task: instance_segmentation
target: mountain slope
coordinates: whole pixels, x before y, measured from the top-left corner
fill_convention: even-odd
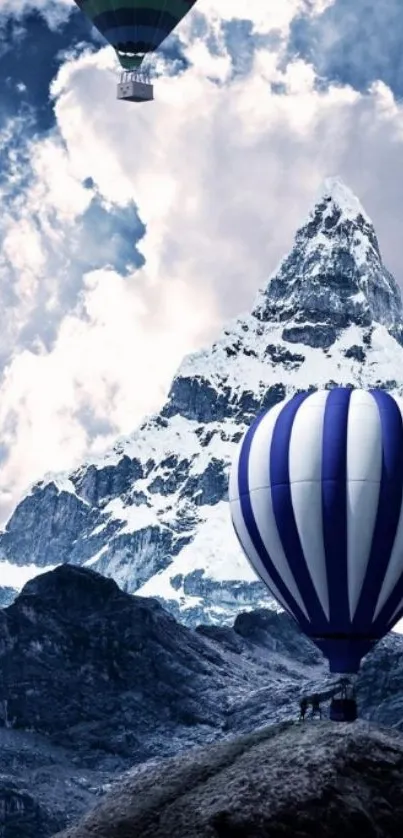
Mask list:
[[[269,609],[239,614],[233,627],[201,626],[192,630],[178,622],[155,600],[132,596],[120,590],[114,581],[87,569],[63,565],[28,582],[13,604],[0,612],[0,728],[30,731],[46,736],[49,744],[74,751],[82,766],[113,771],[155,756],[173,753],[191,744],[216,739],[231,731],[252,730],[255,726],[296,716],[301,691],[312,691],[314,684],[335,683],[317,647],[302,634],[290,616]],[[391,634],[367,657],[358,680],[359,711],[369,718],[403,728],[403,702],[401,687],[403,638]],[[376,688],[372,684],[375,668],[378,674]]]
[[[3,585],[14,585],[17,574],[24,581],[39,570],[67,562],[89,566],[113,578],[128,591],[159,598],[186,623],[208,622],[229,624],[238,610],[269,604],[268,595],[247,564],[232,532],[227,499],[228,471],[235,447],[256,412],[299,390],[336,384],[383,387],[400,395],[403,391],[403,309],[398,285],[383,265],[373,225],[355,197],[337,178],[326,181],[323,192],[305,224],[297,232],[293,248],[258,295],[252,312],[231,322],[213,346],[186,358],[174,378],[168,399],[160,414],[150,418],[129,438],[121,440],[101,460],[86,463],[70,474],[45,476],[18,505],[0,538]]]
[[[81,816],[123,771],[144,771],[143,761],[154,763],[193,747],[225,739],[298,716],[300,694],[314,692],[334,683],[316,646],[301,633],[292,618],[269,610],[239,614],[233,627],[201,626],[193,630],[175,621],[156,601],[132,596],[119,590],[115,582],[87,569],[64,565],[29,582],[13,604],[0,612],[0,805],[4,819],[4,838],[47,838]],[[403,730],[402,660],[403,637],[390,634],[365,660],[356,685],[360,717]]]
[[[238,631],[213,627],[196,631],[180,624],[155,600],[132,596],[120,590],[114,581],[87,569],[63,565],[28,582],[12,605],[0,611],[0,725],[8,729],[31,730],[47,737],[50,744],[74,751],[82,766],[111,771],[164,754],[174,753],[186,745],[215,739],[234,726],[253,723],[241,715],[245,697],[250,702],[255,690],[266,688],[264,714],[269,720],[295,713],[302,682],[324,677],[325,668],[319,652],[307,639],[287,629],[290,617],[272,614],[280,622],[273,625],[273,639],[263,617],[260,621],[260,637],[253,639],[254,622],[244,625],[240,616]],[[261,652],[271,650],[271,655],[264,657]],[[236,708],[240,711],[236,718],[232,714]]]
[[[283,724],[263,729],[251,735],[193,751],[141,772],[113,791],[104,802],[79,825],[59,834],[58,838],[180,838],[253,838],[295,836],[299,838],[355,838],[357,833],[366,838],[399,838],[403,829],[403,809],[401,791],[403,776],[403,737],[390,731],[382,731],[359,723],[352,725],[333,725],[329,723]]]

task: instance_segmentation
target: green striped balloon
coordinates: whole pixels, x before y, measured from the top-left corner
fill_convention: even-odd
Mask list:
[[[145,55],[156,50],[196,3],[196,0],[75,0],[76,4],[98,30],[115,49],[122,67],[128,71],[140,66]]]

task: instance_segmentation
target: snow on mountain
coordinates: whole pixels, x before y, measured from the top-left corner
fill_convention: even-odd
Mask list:
[[[403,396],[403,302],[396,281],[384,267],[373,225],[356,197],[338,178],[327,179],[309,218],[297,232],[294,245],[257,296],[252,312],[232,321],[212,346],[186,357],[174,378],[167,401],[160,414],[149,418],[128,439],[120,439],[102,459],[90,461],[68,475],[46,475],[17,506],[0,538],[2,585],[8,585],[10,566],[31,567],[33,572],[67,562],[88,566],[114,578],[126,591],[159,598],[185,622],[230,622],[239,610],[266,605],[271,601],[240,551],[230,523],[227,495],[228,470],[237,443],[256,412],[302,389],[341,385],[382,387]]]

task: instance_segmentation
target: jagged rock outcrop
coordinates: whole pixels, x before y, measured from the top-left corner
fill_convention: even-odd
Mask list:
[[[63,820],[56,817],[38,803],[34,796],[23,787],[11,782],[6,777],[0,777],[0,833],[3,838],[31,838],[38,835],[42,838],[53,835],[63,825]]]
[[[170,754],[190,744],[213,740],[231,731],[252,730],[255,726],[296,715],[300,692],[331,679],[318,648],[301,633],[291,617],[268,610],[239,614],[233,627],[200,626],[194,631],[177,622],[157,601],[131,596],[119,589],[114,581],[87,569],[65,565],[29,581],[13,604],[0,612],[0,729],[23,730],[46,736],[52,745],[67,748],[78,754],[82,766],[113,771],[153,757]],[[403,717],[403,638],[391,634],[367,658],[357,687],[361,713],[385,724],[401,726]]]
[[[59,834],[57,838],[157,838],[280,838],[291,835],[300,838],[354,838],[358,833],[364,838],[400,838],[403,830],[403,736],[358,723],[351,725],[285,723],[221,744],[191,751],[159,766],[149,767],[114,789],[105,801],[79,825]]]
[[[262,726],[298,717],[300,693],[312,692],[334,682],[316,646],[301,634],[296,624],[286,614],[268,610],[240,613],[233,627],[206,625],[191,630],[179,623],[155,601],[134,597],[118,589],[115,582],[87,569],[64,565],[29,582],[14,603],[0,613],[0,804],[5,820],[6,838],[28,838],[35,822],[40,838],[46,838],[75,820],[95,803],[113,777],[144,762],[160,760],[193,747],[250,732]],[[360,716],[403,731],[403,637],[391,634],[366,659],[357,685]]]
[[[302,389],[340,385],[379,386],[403,394],[403,307],[397,283],[383,265],[374,227],[359,202],[339,180],[328,180],[307,222],[298,230],[293,247],[258,296],[251,314],[238,318],[225,329],[214,345],[185,359],[174,379],[166,404],[160,414],[149,419],[129,438],[121,441],[98,462],[88,463],[68,475],[49,475],[20,502],[0,537],[3,583],[7,585],[7,560],[16,565],[44,568],[67,562],[89,566],[116,580],[125,590],[159,598],[183,622],[195,626],[199,621],[230,625],[240,609],[265,606],[269,596],[246,563],[231,528],[227,498],[228,469],[238,442],[255,413]]]
[[[325,669],[319,653],[307,639],[281,640],[281,631],[274,645],[266,622],[266,637],[261,631],[259,643],[249,637],[251,630],[241,615],[233,632],[232,649],[228,647],[227,636],[209,634],[207,628],[193,631],[180,624],[154,600],[130,596],[119,589],[114,581],[87,569],[63,565],[28,582],[15,602],[0,612],[0,726],[15,730],[32,730],[47,737],[51,744],[70,749],[85,767],[113,771],[153,757],[176,752],[183,746],[215,739],[237,724],[233,712],[238,708],[240,729],[245,722],[241,717],[244,699],[260,687],[270,688],[266,700],[265,717],[272,719],[295,712],[295,703],[301,687],[301,663],[309,666],[306,681],[316,673],[319,678]],[[280,674],[273,689],[267,681],[277,670]],[[273,652],[263,660],[262,651],[265,645]],[[290,618],[273,614],[281,623]],[[287,676],[283,683],[281,675],[285,670]]]

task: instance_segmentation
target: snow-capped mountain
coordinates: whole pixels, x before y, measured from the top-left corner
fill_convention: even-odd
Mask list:
[[[230,622],[240,609],[268,605],[266,589],[256,579],[239,548],[231,526],[227,496],[228,471],[235,447],[255,413],[302,389],[342,385],[383,387],[399,395],[403,394],[403,310],[399,287],[383,265],[374,228],[357,198],[337,179],[328,179],[306,223],[298,230],[293,247],[258,295],[252,311],[228,325],[213,346],[186,357],[174,379],[168,399],[160,414],[147,419],[129,438],[120,440],[101,460],[88,462],[70,474],[48,475],[19,503],[0,538],[2,585],[19,588],[31,575],[59,564],[69,562],[90,567],[112,577],[129,592],[161,598],[167,607],[185,622]]]

